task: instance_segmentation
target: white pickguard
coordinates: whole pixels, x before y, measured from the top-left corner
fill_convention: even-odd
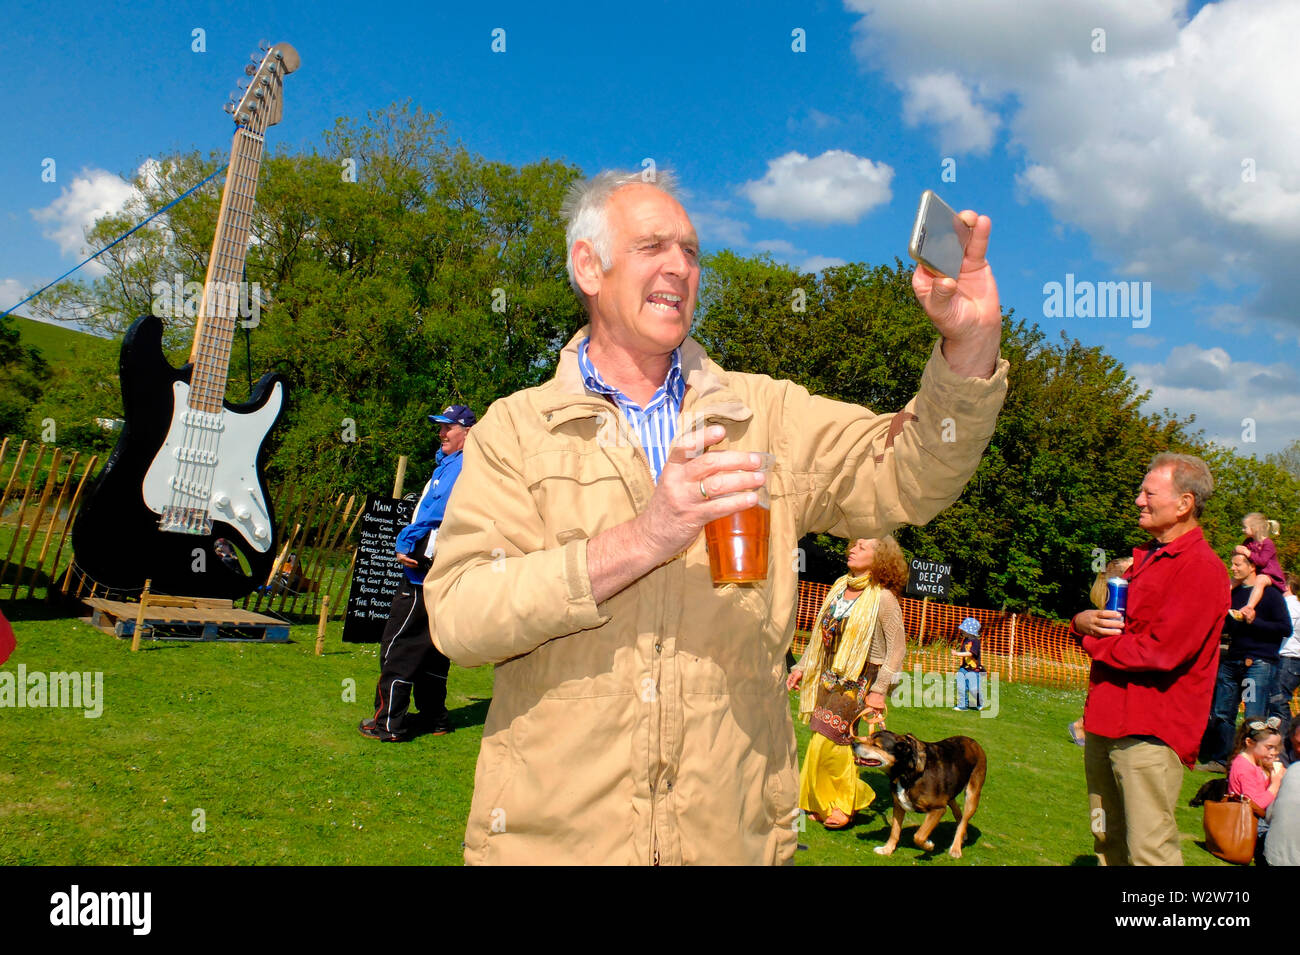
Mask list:
[[[142,492],[147,507],[161,515],[168,506],[198,509],[236,528],[251,548],[264,554],[272,543],[271,523],[256,471],[256,459],[263,440],[276,420],[283,401],[283,384],[276,382],[266,403],[260,409],[243,415],[224,409],[218,414],[195,411],[188,406],[189,384],[177,380],[174,384],[173,414],[167,437],[146,474]]]

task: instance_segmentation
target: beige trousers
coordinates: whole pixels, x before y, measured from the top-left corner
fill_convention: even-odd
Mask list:
[[[1183,865],[1180,838],[1175,818],[1175,808],[1183,779],[1184,767],[1178,756],[1166,744],[1131,736],[1115,739],[1086,733],[1084,758],[1095,850],[1102,865]]]

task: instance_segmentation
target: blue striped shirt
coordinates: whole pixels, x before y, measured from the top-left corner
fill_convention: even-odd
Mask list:
[[[626,395],[603,379],[587,354],[589,337],[579,344],[578,359],[581,376],[587,389],[610,398],[622,412],[639,440],[657,484],[668,456],[670,446],[675,436],[685,388],[681,367],[680,348],[672,352],[670,367],[664,382],[656,391],[644,408],[631,401]]]

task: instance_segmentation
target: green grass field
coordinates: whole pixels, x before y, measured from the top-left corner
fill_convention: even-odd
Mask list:
[[[296,864],[458,864],[482,725],[491,694],[492,669],[452,670],[448,703],[456,733],[384,745],[360,737],[355,724],[370,713],[377,670],[376,645],[342,644],[339,624],[331,625],[323,657],[314,656],[315,628],[294,626],[291,645],[149,642],[134,656],[128,644],[72,619],[49,619],[40,604],[6,604],[19,646],[2,670],[103,672],[102,716],[88,719],[80,709],[0,708],[0,864]],[[891,708],[889,727],[931,740],[962,733],[979,739],[989,753],[988,781],[961,861],[944,854],[955,825],[950,816],[935,831],[936,853],[923,855],[909,840],[922,816],[909,814],[898,851],[888,860],[871,852],[887,835],[890,806],[886,795],[848,831],[828,832],[809,820],[795,862],[802,865],[1092,865],[1081,749],[1070,744],[1064,729],[1080,710],[1082,694],[1002,683],[995,719],[941,708]],[[1188,772],[1178,817],[1187,865],[1220,865],[1201,846],[1200,812],[1184,805],[1207,776]],[[878,794],[887,794],[883,774],[863,772]],[[802,754],[810,731],[796,723]]]
[[[94,336],[69,328],[14,315],[10,317],[19,333],[21,344],[38,347],[46,361],[52,366],[71,359],[79,346],[84,348],[87,340],[93,340]]]

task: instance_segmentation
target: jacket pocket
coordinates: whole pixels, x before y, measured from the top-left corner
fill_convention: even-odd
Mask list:
[[[603,451],[581,452],[571,449],[552,449],[538,452],[527,459],[524,468],[524,476],[539,513],[546,523],[547,547],[563,545],[562,533],[570,540],[578,536],[593,537],[602,530],[636,516],[630,497],[617,470]]]

